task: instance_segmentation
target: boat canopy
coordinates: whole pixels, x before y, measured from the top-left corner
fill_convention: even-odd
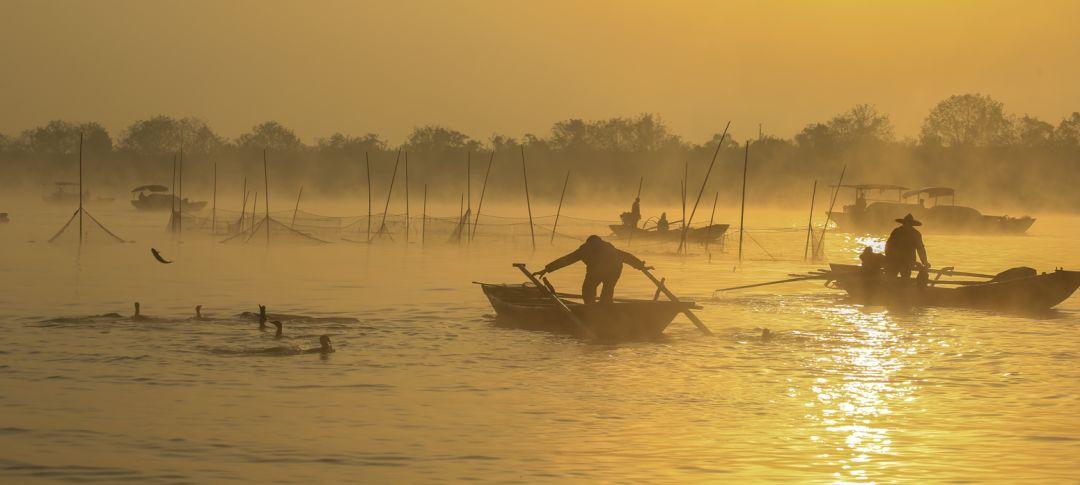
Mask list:
[[[938,197],[955,196],[955,191],[953,188],[945,187],[930,187],[917,190],[912,190],[904,193],[902,197],[907,198],[922,195],[934,198]]]
[[[131,192],[151,191],[149,192],[168,192],[169,190],[168,188],[162,185],[144,185],[134,188]]]
[[[904,186],[885,184],[844,184],[839,186],[845,188],[850,188],[861,191],[868,190],[878,190],[882,191],[887,190],[909,190],[909,188]],[[831,186],[835,188],[835,185]]]

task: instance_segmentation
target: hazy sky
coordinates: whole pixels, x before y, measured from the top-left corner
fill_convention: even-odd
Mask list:
[[[900,136],[913,135],[932,104],[954,93],[982,92],[1000,99],[1012,113],[1028,113],[1055,123],[1080,106],[1080,1],[756,1],[752,2],[510,1],[327,2],[235,1],[0,1],[0,132],[11,134],[52,119],[97,120],[116,132],[135,120],[159,114],[202,117],[219,133],[232,137],[269,118],[288,125],[307,141],[339,131],[352,134],[376,132],[398,142],[413,126],[430,123],[447,125],[484,140],[494,131],[517,137],[525,132],[546,133],[553,121],[574,117],[593,119],[647,112],[659,113],[675,132],[700,142],[732,119],[735,136],[754,134],[760,121],[768,132],[784,136],[859,103],[870,103],[891,114]]]

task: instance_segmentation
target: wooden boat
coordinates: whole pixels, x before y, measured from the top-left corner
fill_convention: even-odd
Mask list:
[[[580,321],[599,338],[605,340],[645,340],[658,338],[678,313],[697,307],[691,302],[685,302],[620,299],[613,303],[587,305],[565,298],[560,293],[560,298]],[[535,286],[530,284],[494,284],[478,283],[494,309],[499,323],[510,327],[570,334],[576,334],[575,325],[556,303]]]
[[[920,285],[913,279],[906,281],[867,277],[858,265],[830,264],[831,271],[822,273],[823,278],[834,282],[837,287],[844,290],[855,300],[869,304],[882,305],[941,306],[1033,311],[1049,309],[1069,298],[1080,286],[1080,272],[1063,270],[1014,278],[996,278],[986,281],[951,282],[947,287],[949,281],[939,282],[931,281],[925,286]]]
[[[137,187],[131,191],[133,197],[131,203],[136,209],[148,211],[166,211],[171,210],[175,207],[180,207],[183,212],[194,212],[200,210],[206,206],[207,201],[191,201],[185,197],[182,201],[174,195],[168,193],[170,189],[161,185],[146,185]]]
[[[904,186],[871,184],[841,186],[855,191],[855,203],[843,206],[842,210],[829,213],[830,219],[835,222],[840,232],[887,232],[896,227],[895,220],[910,213],[925,225],[920,230],[929,233],[965,233],[991,235],[1022,234],[1034,224],[1035,219],[1028,216],[1016,217],[985,215],[976,209],[955,204],[955,190],[948,187],[932,187],[915,190],[909,190]],[[894,191],[898,194],[895,200],[874,200],[867,197],[872,192]],[[939,203],[940,198],[949,198],[949,203]],[[931,205],[926,204],[927,198],[931,201]]]
[[[675,228],[664,231],[660,231],[656,229],[646,229],[619,224],[614,224],[609,226],[612,232],[613,237],[619,239],[627,239],[649,241],[679,241],[682,233],[681,228]],[[729,224],[712,224],[714,225],[690,229],[687,233],[687,241],[703,243],[705,240],[714,241],[723,237],[729,227]]]

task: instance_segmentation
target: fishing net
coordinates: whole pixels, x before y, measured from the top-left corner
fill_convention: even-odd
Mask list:
[[[84,209],[77,209],[57,233],[48,240],[49,243],[76,243],[80,242],[95,243],[103,242],[114,243],[122,243],[127,242],[111,231]],[[80,239],[80,226],[82,235]]]
[[[265,244],[272,242],[276,244],[325,244],[330,242],[280,222],[272,216],[268,218],[264,216],[251,226],[230,235],[220,242],[224,243]]]

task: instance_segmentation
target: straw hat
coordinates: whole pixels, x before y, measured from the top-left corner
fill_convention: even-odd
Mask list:
[[[900,219],[895,219],[896,222],[901,224],[913,226],[919,226],[923,224],[913,218],[912,214],[908,213],[904,218]]]

